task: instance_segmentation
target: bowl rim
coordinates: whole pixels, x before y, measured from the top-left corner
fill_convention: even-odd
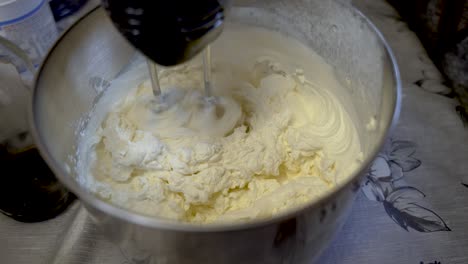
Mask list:
[[[348,8],[357,15],[363,19],[378,38],[380,43],[384,47],[386,55],[390,61],[392,68],[393,79],[395,83],[395,95],[391,117],[385,124],[386,129],[377,145],[371,150],[368,156],[364,160],[360,169],[356,171],[341,183],[336,186],[333,191],[327,193],[318,199],[306,204],[302,206],[296,207],[269,218],[255,220],[247,222],[231,223],[198,224],[186,222],[180,222],[172,220],[161,219],[136,213],[100,199],[79,185],[76,181],[71,178],[65,170],[51,155],[41,138],[44,136],[39,133],[37,122],[37,116],[35,112],[38,94],[38,89],[42,74],[56,48],[60,43],[82,21],[101,10],[103,8],[99,5],[80,17],[76,22],[60,35],[48,52],[36,73],[29,110],[29,121],[31,132],[37,147],[43,158],[50,167],[58,179],[62,183],[72,192],[77,195],[85,207],[91,206],[95,209],[118,219],[122,221],[148,228],[162,229],[170,231],[201,233],[212,232],[235,231],[245,230],[275,224],[295,217],[303,212],[318,208],[328,203],[335,198],[338,194],[359,183],[368,167],[378,154],[384,145],[389,135],[395,128],[400,115],[402,86],[400,73],[395,56],[390,46],[383,35],[371,21],[371,20],[355,7],[350,5],[343,8]]]

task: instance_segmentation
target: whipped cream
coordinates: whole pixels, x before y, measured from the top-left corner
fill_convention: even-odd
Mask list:
[[[358,135],[348,112],[332,92],[342,89],[334,77],[332,68],[317,55],[297,41],[264,29],[238,26],[227,28],[220,40],[214,44],[214,88],[210,97],[203,95],[202,65],[199,59],[186,65],[164,70],[160,73],[160,83],[164,93],[157,99],[152,94],[150,82],[133,76],[132,82],[114,82],[105,94],[90,121],[81,140],[79,150],[80,182],[102,199],[136,212],[162,218],[188,222],[202,223],[244,221],[268,217],[315,200],[331,190],[336,184],[352,174],[361,162],[359,158],[361,151]],[[313,72],[305,76],[306,68],[312,68]],[[141,74],[138,70],[127,74]]]

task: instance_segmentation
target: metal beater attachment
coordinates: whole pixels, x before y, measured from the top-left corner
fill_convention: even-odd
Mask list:
[[[205,49],[203,55],[203,68],[204,86],[205,96],[208,97],[212,95],[212,83],[211,60],[211,50],[209,44]],[[161,95],[161,91],[156,64],[149,59],[147,59],[147,63],[150,75],[151,82],[153,94],[155,97],[159,97]]]
[[[152,88],[153,94],[155,97],[159,97],[161,95],[161,91],[159,81],[158,75],[157,68],[156,64],[149,59],[147,59],[148,68],[149,70]]]

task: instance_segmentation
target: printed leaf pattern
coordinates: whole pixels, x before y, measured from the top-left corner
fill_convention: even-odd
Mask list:
[[[419,205],[415,203],[409,203],[404,205],[404,207],[396,207],[396,204],[392,204],[384,200],[384,207],[388,215],[398,224],[403,228],[408,231],[408,227],[420,232],[450,231],[452,230],[448,227],[445,223],[440,216],[439,216],[433,211],[429,209]]]
[[[389,161],[396,164],[401,168],[403,172],[407,172],[415,169],[421,165],[421,161],[411,156],[417,151],[413,142],[407,141],[396,141],[392,143],[392,150],[389,156]]]
[[[398,181],[399,180],[404,176],[402,167],[401,167],[395,163],[390,163],[391,174],[394,181]]]
[[[424,193],[413,187],[405,186],[397,189],[387,197],[387,199],[383,202],[385,210],[390,217],[403,228],[408,231],[408,227],[421,232],[450,231],[450,229],[440,217],[436,213],[431,210],[417,204],[413,201],[419,200],[425,197]]]
[[[387,161],[382,157],[377,157],[374,161],[370,169],[369,174],[373,176],[372,177],[380,180],[381,181],[389,181],[391,180],[392,172],[390,167],[389,166]]]
[[[385,196],[382,187],[379,182],[375,180],[372,178],[367,178],[364,184],[365,188],[362,188],[363,191],[367,198],[374,201],[382,202],[385,200]]]
[[[407,203],[416,200],[421,199],[425,197],[425,194],[413,187],[407,186],[403,186],[405,187],[400,187],[395,189],[387,198],[386,200],[389,202],[394,203]]]
[[[451,231],[442,218],[436,213],[430,209],[418,204],[426,195],[416,188],[409,186],[395,186],[403,184],[394,184],[402,180],[405,172],[411,171],[417,168],[421,165],[421,161],[414,157],[416,150],[415,144],[409,141],[391,141],[376,159],[369,170],[366,178],[363,182],[361,188],[366,197],[370,200],[382,203],[386,212],[394,222],[407,231],[411,229],[422,232]]]

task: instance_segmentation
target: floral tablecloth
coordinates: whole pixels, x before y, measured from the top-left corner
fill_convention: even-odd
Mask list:
[[[449,87],[445,86],[442,76],[429,59],[419,40],[393,8],[383,0],[354,0],[355,5],[365,13],[380,29],[392,47],[399,63],[403,82],[403,104],[399,125],[368,173],[349,219],[332,244],[319,260],[319,264],[354,264],[358,263],[401,264],[468,264],[468,125],[464,125],[457,111],[458,103]],[[84,209],[77,201],[65,214],[47,222],[32,224],[18,223],[0,214],[0,262],[5,264],[38,263],[103,263],[130,264],[124,253],[101,236]]]

